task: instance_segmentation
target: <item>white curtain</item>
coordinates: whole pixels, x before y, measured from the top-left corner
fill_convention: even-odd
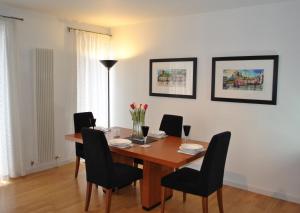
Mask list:
[[[18,101],[17,69],[16,45],[15,32],[15,21],[0,19],[0,179],[4,180],[10,177],[15,177],[26,174],[24,172],[22,154],[22,148],[20,132],[19,112],[20,108]]]
[[[96,125],[98,126],[107,127],[107,114],[108,116],[107,107],[107,69],[100,63],[99,59],[108,59],[110,50],[110,37],[104,35],[80,31],[76,31],[76,40],[77,62],[77,112],[92,111],[96,120]]]

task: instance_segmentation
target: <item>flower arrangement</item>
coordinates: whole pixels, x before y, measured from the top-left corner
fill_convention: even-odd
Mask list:
[[[146,111],[148,107],[148,105],[146,104],[139,104],[134,103],[130,104],[130,111],[129,109],[132,118],[133,124],[133,134],[132,132],[133,137],[142,137],[141,126],[145,124],[145,117]]]

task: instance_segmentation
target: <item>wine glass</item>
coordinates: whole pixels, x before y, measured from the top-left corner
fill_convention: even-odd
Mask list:
[[[147,144],[146,143],[147,137],[149,129],[149,126],[141,126],[143,137],[144,135],[144,145],[143,143],[142,147],[148,147],[151,145]]]
[[[183,128],[185,136],[185,143],[187,140],[190,132],[191,126],[189,125],[183,125]]]
[[[96,125],[96,119],[95,118],[91,118],[89,119],[90,123],[90,126],[94,127],[93,128],[93,130]]]

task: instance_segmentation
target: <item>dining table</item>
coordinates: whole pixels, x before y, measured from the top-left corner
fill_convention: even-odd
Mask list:
[[[143,181],[141,181],[141,189],[140,193],[141,197],[141,202],[143,209],[150,210],[160,204],[161,200],[161,178],[179,168],[204,156],[209,143],[200,141],[177,137],[168,136],[163,138],[157,138],[154,142],[150,143],[150,147],[145,148],[140,145],[136,144],[126,148],[121,148],[110,146],[110,148],[114,161],[133,165],[133,159],[137,158],[143,160]],[[115,138],[130,138],[132,134],[132,130],[127,128],[117,127],[113,127],[108,131],[104,133],[108,141]],[[183,143],[194,143],[202,145],[205,148],[200,152],[193,155],[178,152],[179,148]],[[78,143],[84,143],[80,132],[65,135],[65,140]],[[165,199],[168,199],[174,194],[170,188],[165,194]]]

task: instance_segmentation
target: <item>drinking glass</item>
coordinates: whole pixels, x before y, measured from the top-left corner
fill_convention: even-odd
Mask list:
[[[96,119],[95,118],[91,118],[89,119],[90,123],[90,124],[93,128],[93,130],[96,125]]]
[[[185,141],[186,143],[190,132],[191,126],[189,125],[183,125],[183,128],[185,136]]]
[[[147,144],[146,143],[147,137],[149,129],[149,126],[141,126],[142,132],[144,139],[144,145],[143,143],[142,147],[148,147],[151,145]]]
[[[120,128],[116,127],[112,129],[114,138],[120,138]]]

